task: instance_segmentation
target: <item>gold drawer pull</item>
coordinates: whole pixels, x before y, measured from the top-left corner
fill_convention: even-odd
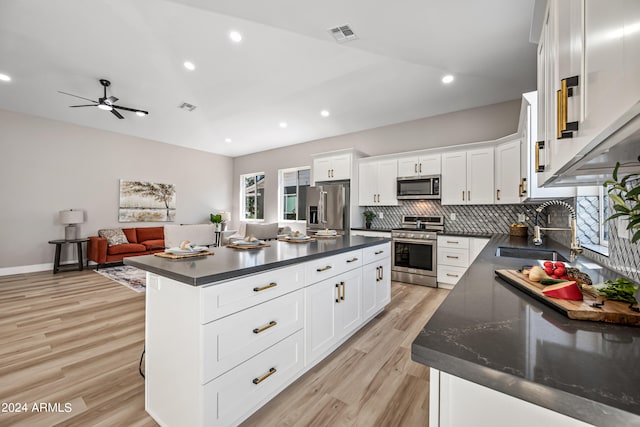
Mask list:
[[[340,301],[340,284],[336,283],[335,287],[336,287],[337,290],[336,303],[339,303]]]
[[[252,380],[253,384],[258,384],[265,380],[269,377],[277,372],[276,368],[272,367],[273,368],[270,368],[268,373],[267,373],[261,377],[257,378],[255,378]]]
[[[277,285],[277,283],[273,282],[265,286],[259,287],[254,287],[253,290],[254,292],[258,292],[278,286]]]
[[[450,244],[458,244],[461,242],[457,241],[447,241],[449,240],[445,241]]]
[[[268,324],[262,327],[253,329],[253,333],[258,334],[277,325],[277,323],[276,321],[272,321]]]
[[[351,259],[346,261],[348,263],[354,262],[359,260],[357,259],[359,258],[355,257]]]
[[[316,270],[317,272],[321,272],[331,269],[332,267],[331,265],[327,265],[327,266],[321,268],[317,268]]]
[[[446,273],[447,276],[454,277],[459,277],[459,275],[455,274]]]
[[[382,250],[374,252],[374,255],[378,255],[383,253],[384,251],[385,250]]]
[[[343,301],[345,300],[345,284],[344,282],[340,282],[340,285],[342,292],[340,299]]]
[[[456,256],[452,256],[448,255],[445,257],[453,259],[457,259],[460,257]]]
[[[500,191],[498,188],[496,191],[496,199],[499,200],[500,200]]]
[[[535,172],[540,173],[540,172],[544,172],[545,168],[545,165],[541,162],[541,158],[540,151],[545,149],[545,141],[537,141],[535,147]]]

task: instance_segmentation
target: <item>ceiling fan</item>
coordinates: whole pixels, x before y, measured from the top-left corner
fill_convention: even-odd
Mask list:
[[[103,96],[96,101],[76,95],[60,91],[57,92],[67,95],[86,100],[92,102],[92,104],[74,105],[69,107],[97,107],[103,110],[109,111],[119,119],[125,119],[116,109],[135,112],[138,116],[144,116],[149,114],[148,111],[116,105],[113,104],[118,101],[118,97],[110,96],[108,98],[106,92],[111,83],[105,79],[98,80],[103,87]]]

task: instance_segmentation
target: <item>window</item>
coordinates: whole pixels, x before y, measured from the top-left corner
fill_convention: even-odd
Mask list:
[[[245,220],[264,220],[264,195],[265,177],[264,173],[255,173],[251,174],[241,175],[241,218]]]
[[[279,171],[279,221],[306,221],[306,200],[307,190],[310,185],[310,167],[302,167],[300,168],[284,169]]]
[[[576,206],[578,237],[582,245],[597,252],[605,252],[608,245],[609,235],[609,224],[605,220],[610,214],[609,200],[605,189],[601,186],[597,187],[578,187],[578,194],[576,200]]]

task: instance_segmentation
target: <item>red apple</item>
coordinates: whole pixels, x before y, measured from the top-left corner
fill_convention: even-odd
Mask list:
[[[567,281],[559,284],[547,286],[542,292],[544,295],[555,298],[571,300],[583,300],[583,295],[575,281]]]
[[[543,263],[544,267],[553,267],[553,262],[549,261],[546,261]]]
[[[565,265],[563,262],[557,261],[559,262],[555,262],[554,265],[557,269],[557,267],[563,267],[564,269]]]

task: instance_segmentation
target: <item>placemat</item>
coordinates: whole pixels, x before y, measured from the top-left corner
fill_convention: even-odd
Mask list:
[[[314,237],[311,237],[307,239],[292,239],[288,238],[284,237],[286,238],[279,238],[278,240],[280,241],[292,243],[306,243],[312,241],[316,240],[315,239]]]
[[[254,245],[250,246],[242,245],[229,244],[225,246],[228,248],[243,249],[256,249],[260,248],[269,247],[272,245],[265,243],[264,244]]]

